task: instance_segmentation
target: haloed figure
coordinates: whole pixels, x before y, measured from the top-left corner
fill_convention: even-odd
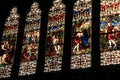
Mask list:
[[[81,38],[82,41],[82,45],[83,47],[87,47],[88,45],[88,33],[86,29],[84,30],[83,31],[83,36]]]
[[[75,44],[74,49],[73,47],[73,52],[79,52],[80,46],[80,37],[84,34],[79,32],[75,35],[74,41],[73,39],[73,44]]]
[[[58,44],[59,41],[58,36],[54,35],[52,36],[53,42],[53,43],[56,53],[59,53],[60,47]]]
[[[115,28],[117,29],[119,29],[115,27],[110,24],[112,23],[108,23],[106,31],[107,35],[107,37],[109,44],[110,49],[112,46],[113,43],[114,45],[114,49],[117,45],[114,39],[114,33],[113,33]]]

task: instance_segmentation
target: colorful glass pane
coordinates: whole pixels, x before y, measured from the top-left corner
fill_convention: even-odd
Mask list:
[[[9,17],[7,18],[5,22],[5,26],[3,32],[3,34],[1,42],[1,48],[0,63],[0,78],[5,77],[10,77],[10,76],[12,65],[14,61],[14,56],[16,48],[17,38],[18,29],[19,23],[19,14],[17,12],[17,8],[15,7],[11,9]]]
[[[45,47],[46,47],[45,56],[45,65],[44,72],[58,71],[61,70],[62,62],[63,50],[64,38],[64,34],[65,18],[65,6],[62,2],[62,0],[54,0],[53,2],[53,6],[50,8],[49,13],[48,21],[47,34],[47,39]]]
[[[91,66],[91,40],[92,36],[91,31],[91,23],[92,13],[91,15],[92,11],[92,1],[90,0],[77,0],[75,4],[74,3],[73,14],[73,21],[72,36],[72,45],[71,43],[72,48],[70,49],[72,49],[71,64],[71,69],[73,69],[86,68]]]
[[[101,0],[100,18],[100,53],[101,51],[100,55],[101,63],[102,66],[107,65],[109,65],[120,64],[120,31],[119,33],[120,29],[120,1],[118,0]]]
[[[21,61],[19,73],[20,76],[26,75],[35,74],[36,70],[37,60],[38,56],[39,44],[40,28],[41,16],[41,10],[39,8],[39,4],[36,2],[34,2],[31,7],[30,12],[27,14],[25,27],[23,40],[23,44],[21,54]]]

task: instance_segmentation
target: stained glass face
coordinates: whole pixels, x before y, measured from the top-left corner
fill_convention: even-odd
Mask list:
[[[78,1],[74,4],[73,13],[73,21],[72,36],[72,42],[71,46],[72,44],[71,50],[72,48],[71,65],[71,69],[73,69],[86,68],[91,66],[91,21],[92,13],[91,15],[92,9],[91,11],[92,6],[91,6],[92,4],[91,0],[76,0]]]
[[[5,26],[3,32],[3,34],[1,42],[0,57],[0,78],[6,77],[10,77],[10,76],[12,65],[14,61],[14,56],[16,48],[17,39],[17,35],[19,22],[19,14],[17,12],[17,8],[15,7],[12,9],[11,9],[9,17],[6,19]]]
[[[47,36],[46,40],[47,39],[45,47],[46,47],[45,56],[45,65],[44,72],[58,71],[61,70],[61,67],[63,52],[64,36],[64,27],[65,23],[64,25],[65,21],[65,6],[62,2],[62,0],[55,0],[53,1],[53,5],[50,9],[49,12],[48,23],[47,32]]]
[[[109,65],[120,64],[120,1],[118,0],[101,0],[101,4],[100,19],[100,45],[101,57],[100,55],[101,60],[101,64],[102,66],[107,65]]]
[[[23,40],[23,44],[21,54],[21,61],[19,73],[20,76],[34,74],[36,71],[36,67],[38,55],[39,45],[39,39],[40,35],[39,37],[40,32],[40,28],[41,16],[41,10],[39,8],[39,4],[36,2],[34,2],[31,7],[30,12],[27,14],[25,27]]]

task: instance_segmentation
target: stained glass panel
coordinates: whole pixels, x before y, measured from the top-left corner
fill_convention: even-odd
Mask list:
[[[39,44],[40,28],[41,16],[41,10],[39,8],[39,4],[36,2],[34,2],[31,7],[30,12],[27,14],[25,27],[23,40],[23,44],[21,54],[21,61],[19,73],[20,76],[26,75],[35,74],[36,70],[37,60],[38,56]]]
[[[62,64],[61,66],[63,53],[64,36],[64,27],[65,23],[64,25],[65,21],[65,6],[62,2],[62,0],[54,0],[53,2],[53,6],[50,8],[49,13],[48,21],[47,36],[47,41],[45,47],[46,47],[45,56],[45,65],[44,72],[58,71],[62,69],[61,68]]]
[[[1,48],[0,53],[1,51],[0,56],[0,78],[9,77],[10,77],[10,76],[12,65],[14,61],[14,56],[16,48],[17,38],[18,29],[19,23],[19,14],[17,12],[17,8],[15,7],[11,9],[9,17],[7,18],[5,22],[5,26],[3,32],[3,34],[1,42]]]
[[[102,66],[107,65],[109,65],[120,64],[120,1],[118,0],[101,0],[101,4],[100,19],[100,47],[101,57],[100,55],[101,60],[101,64]]]
[[[91,23],[92,13],[91,15],[92,11],[92,1],[90,0],[77,0],[75,4],[74,3],[73,14],[73,21],[72,36],[72,50],[71,54],[72,52],[71,61],[71,69],[75,69],[84,68],[91,67],[91,35],[92,37],[91,30]]]

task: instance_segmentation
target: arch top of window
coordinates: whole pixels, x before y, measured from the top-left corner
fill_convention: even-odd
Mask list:
[[[60,13],[62,9],[62,11],[65,11],[65,4],[61,1],[63,0],[55,0],[53,1],[53,5],[50,9],[49,12],[49,16],[53,16],[53,13],[55,16],[55,13]],[[64,12],[62,12],[62,13],[63,13]]]
[[[30,12],[32,11],[36,11],[36,13],[32,13],[34,14],[39,13],[41,13],[41,9],[40,11],[38,2],[34,2],[31,6],[30,11],[28,14],[29,15],[33,14]]]
[[[92,0],[76,0],[76,2],[74,4],[74,9],[73,7],[74,11],[79,11],[81,9],[90,8],[91,9],[92,4]]]
[[[39,3],[38,2],[34,2],[31,6],[31,9],[38,8],[39,8]]]
[[[10,13],[12,14],[13,13],[17,13],[17,7],[14,7],[12,8]]]
[[[10,12],[10,14],[8,18],[7,17],[8,22],[11,18],[18,19],[19,18],[19,14],[16,12],[18,11],[17,7],[13,7]]]
[[[5,26],[8,26],[18,24],[18,18],[21,16],[16,12],[18,11],[17,7],[13,7],[10,12],[9,18],[8,16],[5,22]]]
[[[77,1],[73,4],[77,6],[84,4],[83,5],[86,3],[91,3],[92,0],[75,0]]]
[[[41,10],[40,8],[39,10],[39,3],[38,2],[34,2],[31,6],[30,11],[27,15],[27,16],[26,20],[34,15],[36,15],[40,16],[42,11]]]

